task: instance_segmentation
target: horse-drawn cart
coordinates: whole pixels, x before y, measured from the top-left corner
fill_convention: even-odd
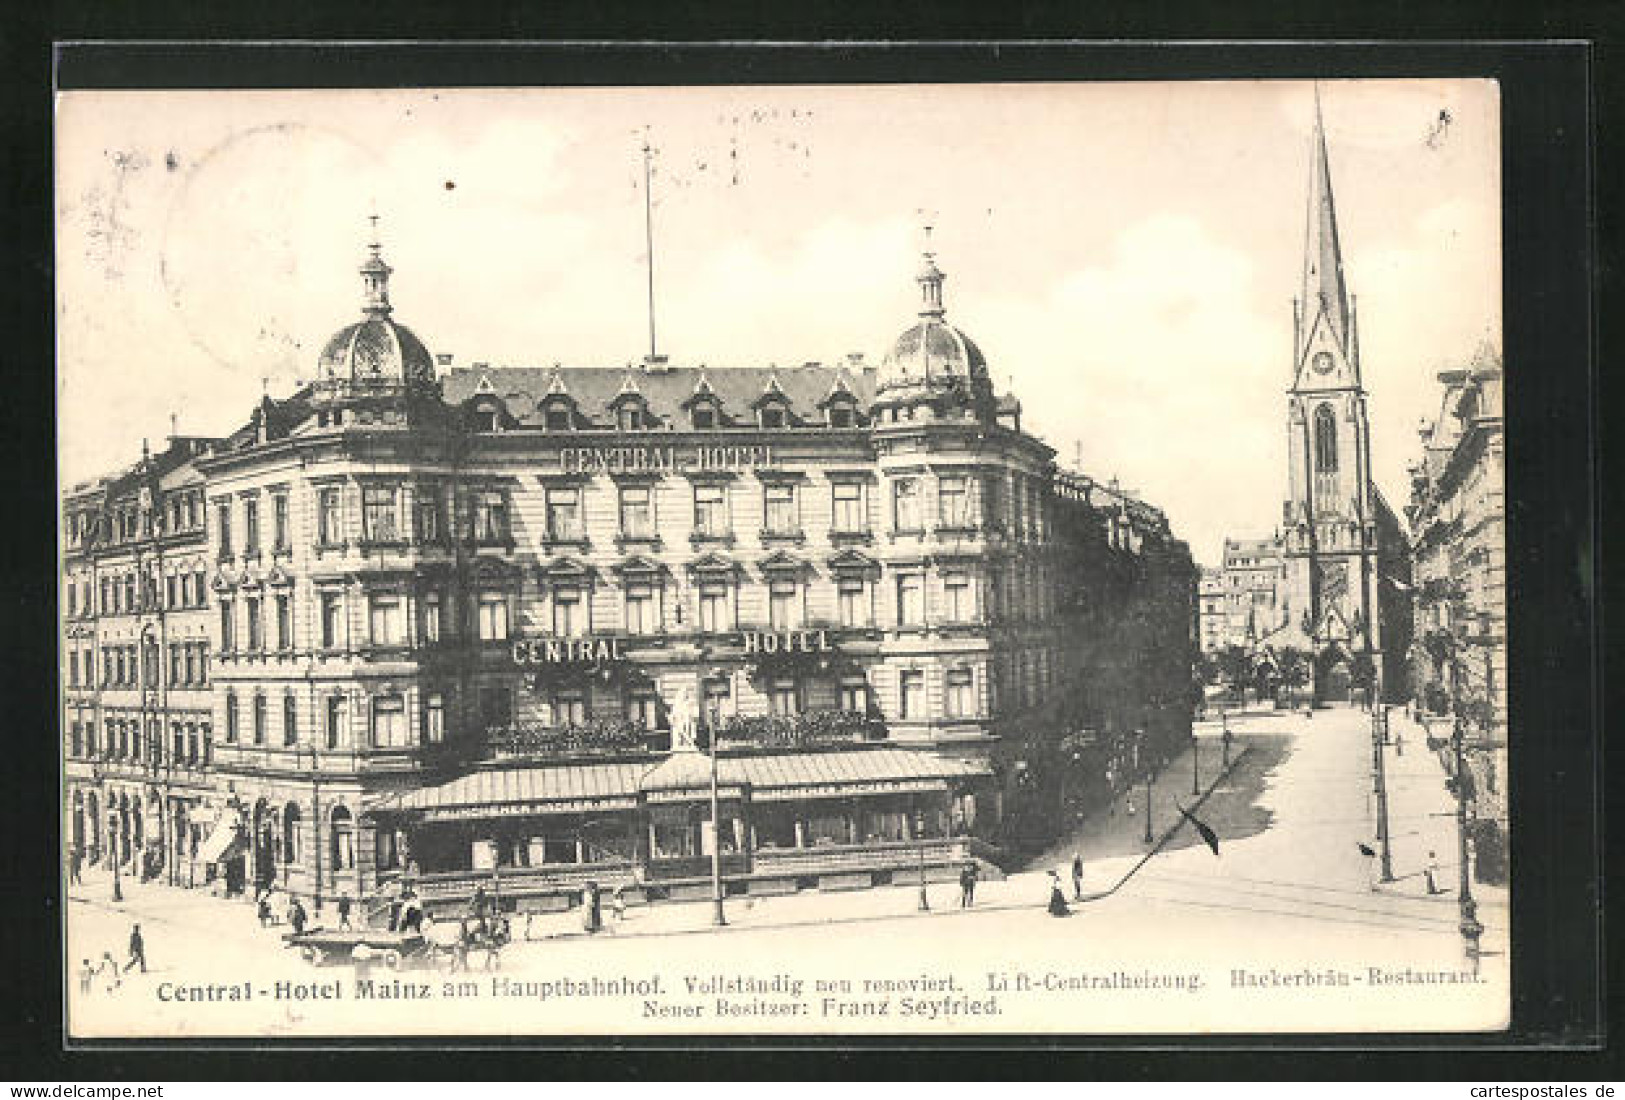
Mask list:
[[[400,969],[406,962],[433,957],[432,947],[421,933],[362,929],[353,930],[317,928],[300,933],[290,933],[284,937],[286,944],[296,949],[302,958],[316,966],[379,962],[391,969]]]

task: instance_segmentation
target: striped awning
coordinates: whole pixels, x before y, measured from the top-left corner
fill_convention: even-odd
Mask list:
[[[437,786],[391,796],[369,807],[376,812],[412,812],[430,820],[473,819],[543,813],[568,813],[635,808],[643,799],[652,803],[682,801],[707,796],[710,788],[711,760],[701,752],[677,752],[657,763],[562,764],[479,770]],[[722,757],[718,762],[718,787],[722,797],[738,798],[748,789],[753,802],[942,791],[955,782],[992,775],[987,761],[955,759],[917,750],[878,747]]]

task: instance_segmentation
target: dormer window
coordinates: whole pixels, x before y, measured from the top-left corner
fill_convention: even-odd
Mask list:
[[[696,404],[691,411],[692,426],[697,430],[710,430],[717,427],[717,415],[715,407],[709,404]]]
[[[495,409],[481,409],[476,411],[476,430],[480,432],[493,433],[499,430],[499,418]]]
[[[617,425],[620,431],[638,431],[643,425],[643,419],[642,410],[635,402],[625,402],[617,409]]]
[[[758,412],[759,424],[762,429],[781,429],[786,427],[786,411],[781,405],[764,405]]]
[[[855,413],[851,403],[844,401],[832,403],[828,410],[828,422],[830,427],[837,428],[849,428],[855,425]]]
[[[545,412],[545,428],[550,431],[568,431],[572,426],[572,419],[568,407],[560,405],[552,405]]]

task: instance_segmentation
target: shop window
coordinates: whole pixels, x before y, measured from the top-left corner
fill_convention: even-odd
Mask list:
[[[409,744],[404,697],[398,694],[376,696],[372,701],[372,737],[374,746],[394,748],[405,747]]]
[[[899,673],[899,717],[904,720],[919,720],[926,717],[925,678],[923,670],[904,670]]]
[[[818,807],[808,814],[805,827],[805,833],[809,844],[818,846],[831,845],[841,845],[851,843],[851,825],[846,815],[833,807]]]
[[[727,536],[730,529],[726,486],[719,484],[698,484],[694,486],[695,532],[705,537],[720,538]]]

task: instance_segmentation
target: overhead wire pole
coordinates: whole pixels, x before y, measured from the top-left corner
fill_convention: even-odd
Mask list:
[[[646,126],[642,148],[644,177],[647,289],[647,304],[649,343],[649,361],[654,361],[657,357],[655,306],[654,260],[652,240],[652,148],[648,139],[648,132]]]

